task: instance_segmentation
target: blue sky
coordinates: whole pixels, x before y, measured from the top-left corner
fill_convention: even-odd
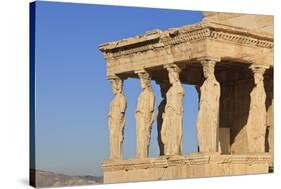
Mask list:
[[[38,1],[36,5],[35,59],[36,103],[35,125],[36,129],[36,168],[51,171],[72,175],[87,175],[102,176],[101,162],[109,157],[109,145],[107,121],[107,114],[112,95],[110,82],[106,80],[106,64],[102,54],[97,48],[99,44],[141,34],[148,30],[159,29],[163,30],[172,27],[177,27],[198,22],[202,19],[202,13],[196,11],[174,10],[95,5],[67,3],[43,2]],[[126,115],[126,121],[124,141],[124,159],[135,158],[135,124],[134,115],[138,96],[141,90],[139,81],[135,79],[127,79],[124,84],[124,89],[128,104]],[[196,131],[195,127],[198,105],[198,99],[196,91],[193,86],[184,85],[185,90],[184,107],[184,116],[183,145],[184,153],[188,154],[197,150]],[[156,123],[154,123],[152,131],[150,156],[157,157],[159,153],[157,141]],[[159,88],[153,80],[152,85],[156,98],[156,105],[158,105],[161,99]]]

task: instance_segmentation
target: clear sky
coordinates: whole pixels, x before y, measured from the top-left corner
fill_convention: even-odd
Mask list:
[[[45,2],[37,2],[36,7],[35,57],[36,71],[36,116],[35,120],[36,134],[36,168],[71,175],[86,175],[101,176],[103,172],[101,166],[102,161],[109,158],[109,145],[107,121],[107,115],[110,101],[113,97],[110,82],[106,80],[106,64],[102,54],[98,49],[98,45],[105,42],[112,41],[144,33],[146,31],[156,29],[166,29],[170,27],[177,27],[198,22],[202,19],[202,12],[158,9],[80,4]],[[135,158],[135,124],[134,115],[138,96],[141,90],[139,80],[129,79],[124,82],[124,89],[128,104],[126,115],[126,121],[124,141],[124,159]],[[188,154],[197,150],[196,131],[195,127],[198,107],[198,99],[196,91],[192,85],[184,85],[185,90],[184,105],[184,116],[183,145],[184,153]],[[158,156],[159,152],[157,141],[156,123],[154,123],[152,131],[150,151],[150,156]],[[156,99],[157,107],[161,99],[159,88],[153,80],[152,84]]]

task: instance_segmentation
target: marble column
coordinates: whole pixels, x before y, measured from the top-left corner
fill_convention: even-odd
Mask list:
[[[255,85],[251,92],[250,97],[250,105],[248,118],[246,126],[246,130],[248,142],[248,151],[251,152],[265,152],[265,146],[266,124],[266,107],[265,103],[266,99],[266,95],[264,85],[264,79],[263,75],[265,71],[269,68],[268,66],[258,65],[254,65],[254,64],[249,67],[252,71],[254,76],[254,85]]]
[[[163,119],[163,114],[165,110],[165,108],[167,101],[166,94],[171,86],[168,80],[162,80],[157,82],[157,85],[158,83],[160,88],[162,99],[158,107],[157,124],[157,129],[158,137],[157,135],[159,149],[160,153],[160,157],[162,155],[164,155],[164,145],[162,141],[161,134]]]
[[[218,152],[219,140],[218,127],[219,129],[219,114],[220,92],[220,85],[216,79],[215,74],[215,67],[216,61],[211,59],[204,59],[200,61],[203,67],[203,74],[205,79],[200,89],[200,96],[199,109],[197,121],[197,135],[199,147],[199,152],[208,153],[213,153]]]
[[[149,74],[144,70],[134,72],[139,76],[142,91],[139,96],[138,99],[137,109],[135,114],[136,124],[136,158],[147,158],[149,154],[149,150],[151,131],[152,125],[155,119],[155,97],[153,91],[151,87],[151,80]]]
[[[183,104],[184,90],[182,86],[179,78],[179,74],[181,70],[176,64],[164,66],[168,71],[169,81],[171,85],[166,95],[167,100],[165,108],[163,115],[163,121],[162,125],[161,134],[162,141],[164,145],[164,155],[180,155],[182,152],[182,147],[183,113]]]
[[[125,113],[127,105],[127,102],[125,97],[123,93],[123,80],[117,77],[112,77],[108,79],[110,79],[112,84],[112,89],[114,96],[113,100],[111,101],[110,108],[108,115],[109,138],[110,148],[110,158],[111,160],[118,159],[122,159],[122,151],[123,137],[125,122]]]

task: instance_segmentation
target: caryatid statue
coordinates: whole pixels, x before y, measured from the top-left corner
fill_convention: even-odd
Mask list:
[[[140,82],[142,90],[138,98],[138,102],[136,111],[135,115],[136,121],[136,140],[137,138],[136,145],[136,157],[139,158],[144,158],[148,157],[149,151],[150,140],[152,124],[153,124],[155,117],[155,97],[152,90],[151,85],[151,80],[149,75],[146,71],[142,70],[136,72],[140,78]]]
[[[219,115],[220,93],[220,85],[216,79],[214,74],[215,70],[215,60],[204,60],[201,61],[203,68],[203,72],[205,80],[200,89],[200,94],[199,111],[197,121],[197,132],[199,148],[199,152],[213,153],[218,152],[219,141],[218,139],[219,135],[218,131],[219,127]]]
[[[179,77],[180,68],[176,64],[164,66],[168,71],[168,75],[171,86],[168,91],[166,95],[167,100],[164,113],[163,114],[163,120],[161,132],[161,138],[164,145],[164,155],[180,155],[182,152],[182,147],[183,113],[183,104],[184,90],[181,84]]]
[[[110,110],[108,114],[108,124],[110,136],[109,135],[110,143],[110,159],[122,159],[122,153],[123,135],[125,123],[125,113],[127,105],[127,102],[125,97],[123,93],[123,82],[120,78],[116,77],[111,79],[112,87],[112,89],[114,96],[110,106]]]
[[[158,135],[157,140],[158,138],[158,144],[160,152],[160,155],[164,155],[164,145],[162,141],[161,134],[163,119],[163,114],[165,110],[165,108],[167,101],[166,95],[171,85],[170,84],[168,80],[162,80],[157,82],[158,85],[159,83],[162,98],[163,98],[158,107],[157,124],[157,131]]]
[[[263,76],[263,75],[267,68],[268,70],[268,66],[257,65],[253,65],[249,67],[253,71],[254,75],[254,83],[255,85],[250,95],[250,106],[247,124],[246,125],[246,130],[248,141],[248,148],[249,152],[265,152],[265,146],[266,124],[266,107],[265,103],[266,99],[266,95],[264,87]]]
[[[144,158],[148,157],[149,151],[150,137],[152,124],[154,120],[155,114],[155,98],[151,87],[149,74],[144,70],[134,72],[139,75],[142,91],[138,97],[138,101],[137,108],[135,116],[136,120],[136,134],[137,142],[136,157],[139,158]]]

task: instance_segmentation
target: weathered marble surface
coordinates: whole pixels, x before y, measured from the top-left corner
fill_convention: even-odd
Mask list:
[[[192,64],[192,60],[208,56],[215,57],[230,61],[234,60],[244,64],[254,63],[264,65],[273,65],[273,17],[271,16],[236,14],[241,17],[232,17],[233,14],[218,14],[219,19],[210,18],[205,19],[201,22],[192,25],[188,25],[177,28],[170,28],[164,31],[158,30],[149,31],[140,35],[100,45],[99,48],[104,54],[107,64],[107,76],[117,74],[126,74],[133,71],[141,69],[145,67],[147,69],[170,64],[176,62],[183,64]],[[222,17],[231,18],[232,21],[228,21]]]
[[[123,93],[123,82],[120,78],[115,78],[111,80],[112,84],[112,89],[114,96],[114,97],[111,103],[110,108],[108,115],[109,138],[110,140],[110,159],[121,159],[122,157],[122,151],[123,135],[125,123],[125,118],[124,118],[127,105],[127,102],[125,97]]]
[[[136,150],[136,158],[144,158],[148,157],[149,151],[150,140],[152,124],[153,124],[155,117],[155,97],[151,87],[149,74],[143,70],[139,71],[137,71],[138,77],[139,75],[142,91],[139,96],[138,99],[137,109],[135,114],[136,122],[136,139],[137,143]]]
[[[164,155],[177,155],[182,153],[182,133],[183,127],[183,104],[184,90],[180,83],[179,76],[180,68],[175,65],[169,65],[167,68],[169,77],[169,81],[171,85],[166,95],[167,101],[165,108],[165,112],[163,114],[163,121],[162,125],[161,134],[162,141],[164,145]]]
[[[139,78],[143,89],[139,96],[137,109],[135,114],[137,131],[136,138],[137,142],[136,159],[128,160],[121,160],[124,123],[124,116],[126,108],[126,101],[124,95],[116,93],[109,114],[110,140],[110,160],[103,163],[105,182],[120,182],[199,177],[259,173],[266,173],[273,169],[273,54],[274,46],[272,17],[268,16],[219,13],[206,13],[207,17],[202,22],[177,28],[171,28],[164,31],[154,30],[141,35],[104,44],[99,47],[103,53],[107,63],[107,79],[118,76],[123,79],[132,78]],[[195,85],[200,99],[197,126],[200,153],[193,156],[182,155],[183,121],[183,107],[184,90],[181,84],[190,84]],[[156,81],[160,86],[162,100],[158,107],[157,126],[159,147],[161,156],[157,158],[149,158],[150,129],[155,115],[155,98],[150,86],[150,79]],[[253,73],[248,69],[251,64]]]
[[[250,95],[250,107],[248,119],[246,126],[248,143],[248,152],[265,152],[265,146],[266,124],[266,105],[265,107],[266,95],[263,80],[264,80],[263,75],[266,69],[268,69],[268,66],[265,66],[253,65],[249,68],[251,68],[254,74],[254,80],[255,86],[252,91]]]
[[[262,32],[266,32],[273,35],[273,27],[274,17],[269,15],[264,15],[246,14],[229,13],[217,12],[203,12],[204,16],[204,20],[207,21],[219,23],[223,23],[224,25],[228,25],[232,26],[245,28]]]
[[[203,71],[205,79],[204,83],[200,88],[200,102],[198,115],[197,122],[196,127],[197,125],[197,136],[199,147],[199,152],[218,152],[218,142],[219,134],[218,136],[219,120],[219,114],[220,92],[220,85],[216,79],[214,73],[215,61],[211,60],[205,60],[201,62],[203,66]]]
[[[106,161],[103,163],[104,175],[104,183],[128,182],[171,179],[194,178],[202,177],[234,175],[253,174],[268,173],[269,165],[271,161],[271,157],[269,153],[246,155],[214,155],[204,154],[194,154],[186,156],[163,156],[155,158],[137,159],[114,161]]]

